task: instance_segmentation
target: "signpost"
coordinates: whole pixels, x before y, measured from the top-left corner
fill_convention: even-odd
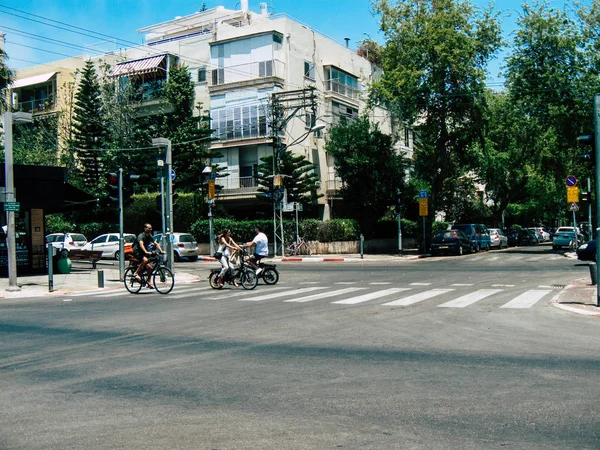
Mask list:
[[[567,201],[568,203],[579,202],[579,189],[576,185],[572,187],[567,187]]]
[[[20,202],[5,202],[4,205],[4,211],[7,212],[9,211],[14,212],[19,212],[20,210]]]
[[[419,214],[423,219],[423,253],[426,253],[426,217],[428,214],[428,190],[419,190]]]

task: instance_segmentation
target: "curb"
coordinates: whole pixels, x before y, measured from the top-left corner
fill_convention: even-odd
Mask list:
[[[593,306],[583,303],[571,303],[574,304],[580,305],[580,307],[572,306],[569,304],[564,303],[560,303],[561,297],[567,295],[569,291],[576,287],[576,283],[580,280],[576,280],[565,287],[565,289],[553,296],[549,301],[549,305],[565,311],[578,314],[583,315],[600,318],[600,308],[593,310],[585,309],[585,306]]]

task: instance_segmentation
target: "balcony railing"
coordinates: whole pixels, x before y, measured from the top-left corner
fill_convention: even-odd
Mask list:
[[[53,96],[51,96],[41,99],[35,99],[27,101],[20,102],[14,105],[18,111],[33,113],[37,113],[50,111],[54,109],[55,105],[55,101]]]
[[[219,179],[218,184],[222,185],[224,190],[238,189],[245,190],[251,190],[259,186],[255,177],[251,176],[245,177],[234,177],[230,175],[230,176]]]
[[[278,77],[283,78],[285,65],[282,61],[276,60],[267,60],[265,61],[255,62],[239,65],[225,67],[211,70],[210,85],[215,86],[227,83],[241,82],[268,77]]]
[[[326,91],[334,92],[346,97],[353,99],[358,100],[361,92],[360,89],[354,88],[341,83],[334,79],[326,80]]]

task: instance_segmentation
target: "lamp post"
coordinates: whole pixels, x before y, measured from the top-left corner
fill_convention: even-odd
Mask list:
[[[210,189],[211,178],[214,186],[214,180],[211,166],[207,166],[203,169],[202,174],[210,177],[209,182],[208,180],[209,185],[207,190],[209,198],[207,200],[209,224],[209,251],[211,256],[215,253],[214,242],[214,226],[212,210],[212,203],[214,202],[214,198],[211,198],[211,187]]]
[[[171,141],[166,138],[152,138],[152,145],[156,147],[164,147],[165,149],[164,169],[162,178],[166,181],[165,186],[165,195],[166,199],[165,214],[165,221],[166,229],[163,231],[166,237],[167,253],[167,265],[170,270],[173,270],[173,250],[171,238],[173,231],[173,212],[172,189],[172,162]]]
[[[33,119],[31,113],[19,112],[4,112],[3,117],[4,122],[5,144],[5,187],[6,195],[5,202],[16,202],[16,196],[14,190],[13,153],[12,130],[13,122],[18,123],[30,123]],[[21,290],[17,284],[16,242],[15,237],[15,220],[14,211],[6,210],[7,230],[7,246],[9,285],[6,291],[16,291]],[[52,260],[47,263],[51,264]]]

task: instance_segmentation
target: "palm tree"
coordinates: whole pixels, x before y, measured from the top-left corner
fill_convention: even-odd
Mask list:
[[[7,106],[5,90],[12,83],[13,79],[12,73],[10,69],[6,64],[6,61],[8,58],[6,54],[2,48],[0,48],[0,112],[6,111]]]

